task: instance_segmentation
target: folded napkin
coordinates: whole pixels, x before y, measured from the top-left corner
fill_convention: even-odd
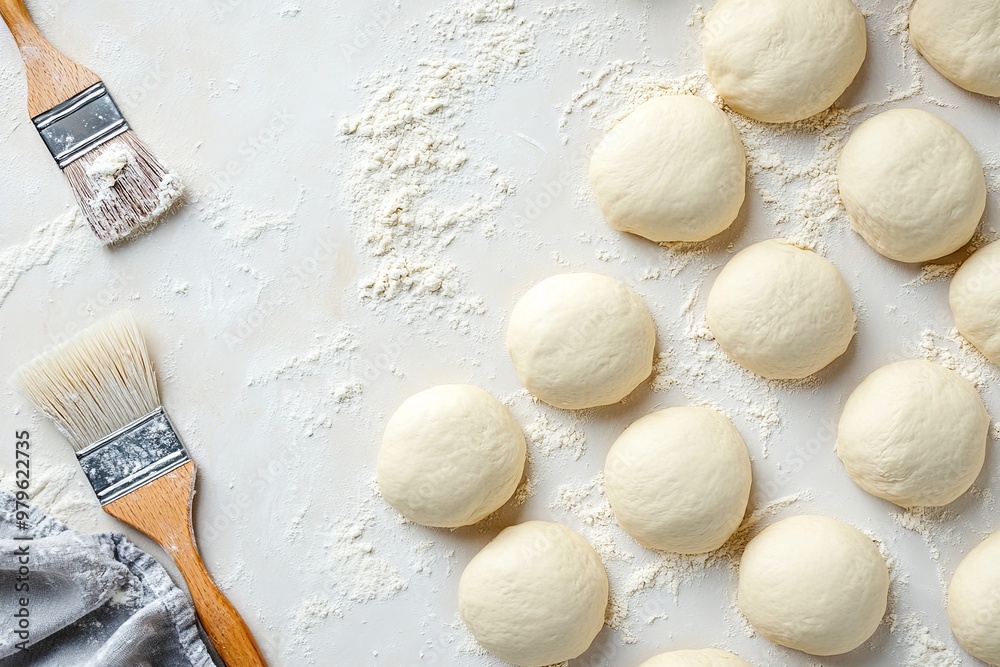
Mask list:
[[[119,534],[80,535],[36,506],[29,507],[26,516],[17,516],[14,496],[0,489],[0,663],[5,667],[209,667],[215,666],[198,633],[193,608],[187,596],[175,586],[162,566]]]

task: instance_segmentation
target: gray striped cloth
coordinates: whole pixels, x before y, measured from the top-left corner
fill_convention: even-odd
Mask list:
[[[34,505],[19,525],[13,495],[0,489],[0,666],[18,667],[215,667],[198,633],[193,608],[187,596],[174,585],[166,571],[154,558],[138,549],[121,534],[80,535]]]

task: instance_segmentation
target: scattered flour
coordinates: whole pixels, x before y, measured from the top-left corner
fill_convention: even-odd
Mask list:
[[[524,435],[529,448],[546,456],[552,456],[559,452],[568,453],[574,460],[578,460],[586,450],[586,434],[574,423],[560,423],[548,415],[538,411],[534,419],[524,427]]]
[[[315,337],[316,343],[309,351],[300,355],[295,355],[266,370],[251,372],[246,386],[255,386],[281,379],[299,379],[325,372],[331,364],[342,365],[358,347],[358,334],[351,329],[345,327],[331,335],[324,332],[317,333]]]
[[[349,156],[345,176],[346,202],[362,247],[375,269],[359,282],[360,297],[381,312],[388,302],[397,302],[405,317],[444,317],[484,312],[479,298],[466,291],[464,269],[451,260],[446,250],[462,233],[472,229],[491,235],[495,229],[497,213],[513,191],[513,176],[470,152],[471,138],[466,128],[478,103],[494,97],[499,86],[518,79],[521,70],[531,62],[535,30],[533,24],[514,11],[514,3],[506,0],[488,0],[484,2],[451,2],[429,16],[430,35],[424,57],[379,71],[361,83],[361,90],[370,97],[362,110],[341,120],[340,128]]]
[[[97,199],[106,198],[122,173],[132,160],[132,153],[127,146],[117,142],[112,142],[109,147],[102,151],[86,171],[87,176],[93,180],[97,186]]]
[[[642,101],[664,93],[697,94],[723,106],[693,59],[680,68],[693,73],[677,79],[678,64],[639,59],[606,61],[614,42],[627,33],[642,35],[651,25],[571,0],[540,7],[500,0],[451,0],[399,32],[405,51],[386,44],[387,56],[378,72],[362,71],[357,89],[364,101],[341,121],[343,194],[363,259],[363,278],[350,290],[381,319],[409,323],[439,320],[462,332],[488,310],[469,283],[476,266],[461,263],[457,249],[471,233],[494,237],[505,234],[501,220],[523,175],[503,167],[489,153],[481,125],[493,129],[481,108],[537,74],[551,52],[600,63],[580,72],[580,86],[556,111],[562,141],[584,157],[597,138]],[[761,519],[804,497],[779,498],[752,513],[735,537],[715,555],[684,557],[642,550],[618,528],[603,493],[601,476],[560,486],[553,498],[548,485],[587,471],[599,443],[586,442],[593,415],[569,415],[534,403],[518,414],[530,446],[528,470],[511,503],[468,534],[480,539],[523,517],[531,498],[551,515],[579,526],[608,564],[614,594],[608,616],[617,642],[634,643],[640,628],[667,617],[666,606],[706,584],[715,570],[728,576]],[[723,398],[749,445],[767,457],[769,443],[782,435],[785,397],[814,391],[820,382],[770,383],[729,361],[716,345],[702,317],[705,294],[699,288],[744,240],[740,229],[704,244],[670,244],[638,252],[611,232],[594,227],[575,236],[599,269],[631,271],[652,296],[669,285],[682,285],[688,296],[670,301],[651,390],[659,398],[708,405]],[[288,631],[296,652],[284,656],[291,665],[315,660],[311,643],[355,605],[394,599],[423,576],[450,586],[460,565],[451,535],[433,542],[420,537],[398,550],[385,517],[370,508],[331,520],[297,500],[283,533],[307,566],[322,572],[330,587],[307,596],[278,618],[260,609],[277,633]],[[743,136],[749,158],[751,196],[761,197],[773,230],[825,253],[850,231],[836,191],[835,161],[852,128],[879,105],[833,110],[797,125],[767,126],[730,114]],[[299,354],[263,339],[248,361],[243,384],[283,392],[265,416],[276,424],[302,426],[308,436],[333,427],[344,412],[375,425],[378,388],[355,364],[365,337],[338,319]],[[199,204],[199,216],[242,260],[219,268],[259,277],[255,256],[263,239],[287,247],[305,191],[290,211],[258,210],[233,201],[231,193],[209,193]],[[0,304],[23,274],[58,257],[77,266],[91,260],[100,248],[76,211],[38,228],[27,242],[0,250]],[[961,371],[984,390],[998,381],[995,371],[969,346],[941,320],[921,338],[918,353]],[[77,469],[56,469],[38,481],[38,498],[60,517],[82,526],[99,511]],[[923,90],[922,63],[905,36],[909,0],[890,7],[866,0],[860,3],[869,14],[893,17],[887,39],[899,43],[907,76],[902,86],[887,88],[887,100],[911,99]],[[456,652],[476,656],[477,664],[492,664],[458,619],[433,619],[430,613],[420,624],[433,634],[419,660],[453,665]],[[900,644],[910,665],[952,666],[962,662],[942,629],[929,630],[915,617],[901,623]],[[901,531],[916,531],[941,572],[940,551],[961,533],[932,514],[911,511],[893,515]],[[725,611],[728,636],[755,635],[731,601]],[[948,278],[952,267],[927,265],[915,285]],[[300,17],[300,3],[278,3],[272,20]],[[237,557],[228,581],[252,578],[253,569]],[[188,294],[188,282],[164,282],[164,299]],[[162,190],[164,207],[180,196],[179,185],[167,179]],[[693,3],[689,23],[695,38],[706,9]],[[581,207],[593,205],[581,174],[576,189]],[[570,252],[553,250],[556,264],[574,268]],[[109,155],[102,177],[112,179],[121,170]],[[985,504],[993,497],[988,489],[975,489],[976,500]],[[7,96],[0,96],[0,113],[8,117]],[[996,166],[990,187],[1000,188]],[[392,366],[386,373],[398,378],[403,371]]]
[[[949,329],[944,333],[931,329],[924,330],[917,344],[917,354],[923,358],[940,364],[963,375],[981,391],[989,391],[1000,383],[1000,369],[990,361],[952,327],[949,312],[941,313],[941,318],[947,321]]]
[[[29,490],[30,501],[39,506],[74,529],[85,533],[97,530],[103,515],[99,502],[79,466],[62,465],[51,461],[44,461],[35,458]],[[15,493],[15,477],[13,473],[4,475],[0,474],[0,487]]]
[[[919,276],[906,284],[907,287],[925,285],[936,282],[950,280],[958,270],[960,264],[932,264],[923,265]]]
[[[639,614],[662,614],[662,601],[655,592],[666,591],[676,603],[685,588],[695,586],[718,567],[735,569],[745,546],[756,532],[760,521],[808,497],[804,492],[774,501],[753,511],[733,536],[721,549],[707,554],[683,555],[644,549],[625,534],[617,524],[603,487],[603,473],[583,484],[560,485],[550,505],[550,509],[570,516],[600,555],[608,571],[612,589],[607,621],[609,626],[619,632],[625,644],[637,642],[634,626],[636,622],[648,625],[655,619],[651,617],[635,618]]]
[[[74,209],[35,229],[24,244],[8,246],[0,251],[0,306],[5,301],[21,277],[32,269],[49,264],[58,255],[61,262],[70,264],[77,269],[89,261],[88,257],[98,249],[99,243],[93,236],[85,220],[78,209]]]
[[[376,523],[376,515],[362,515],[353,519],[335,521],[322,547],[326,555],[324,568],[329,571],[329,587],[341,603],[359,603],[388,600],[407,588],[407,582],[392,563],[379,555],[379,547],[375,542],[365,539],[367,530]]]
[[[923,625],[919,615],[915,614],[906,619],[902,624],[902,628],[905,634],[905,645],[909,647],[904,667],[961,667],[965,664],[961,653],[950,644],[936,638],[930,629]]]

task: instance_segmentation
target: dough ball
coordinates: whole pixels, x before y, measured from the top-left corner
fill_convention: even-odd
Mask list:
[[[557,524],[540,521],[530,521],[505,529],[473,558],[464,571],[459,584],[459,608],[461,616],[474,637],[489,652],[506,661],[525,667],[547,666],[577,657],[586,651],[603,626],[609,593],[608,578],[599,556],[585,539],[570,529]]]
[[[605,489],[617,521],[626,532],[646,547],[677,553],[694,554],[714,551],[723,545],[741,524],[747,507],[751,485],[751,464],[745,443],[730,420],[715,410],[699,407],[677,407],[654,412],[639,419],[625,430],[610,449],[605,466]]]
[[[639,667],[752,667],[749,663],[729,652],[717,649],[706,649],[702,650],[684,650],[665,653],[656,656],[642,663]]]
[[[839,422],[836,449],[851,478],[865,491],[904,507],[947,505],[966,492],[978,476],[984,464],[990,418],[976,387],[957,373],[927,360],[907,360],[883,366],[867,377],[849,397]]]
[[[777,123],[802,120],[829,108],[852,83],[866,57],[866,31],[864,17],[850,0],[719,0],[706,17],[702,37],[703,55],[708,78],[719,93],[733,109],[744,115],[765,122]]]
[[[917,0],[910,11],[909,26],[911,40],[919,52],[944,76],[959,86],[973,92],[991,96],[1000,96],[1000,4],[995,0]]]
[[[659,97],[649,100],[620,122],[604,139],[593,154],[590,166],[590,180],[601,212],[612,227],[659,242],[684,242],[703,241],[727,229],[737,217],[745,197],[746,159],[738,131],[725,113],[703,98],[688,95]]]
[[[507,338],[507,347],[521,382],[536,397],[556,407],[568,409],[580,409],[617,403],[633,391],[652,371],[655,330],[650,313],[638,295],[621,282],[605,276],[589,273],[558,274],[534,286],[516,304],[511,315]]]
[[[797,516],[780,521],[764,529],[747,545],[740,563],[737,601],[740,609],[757,631],[771,642],[819,656],[838,655],[855,649],[873,635],[886,611],[889,583],[888,568],[875,543],[858,529],[837,520],[821,516]]]
[[[991,665],[1000,666],[1000,533],[995,533],[977,547],[960,563],[951,582],[948,598],[948,614],[953,633],[963,648],[980,660]]]
[[[743,366],[768,379],[800,379],[816,373],[845,352],[854,336],[855,322],[850,290],[836,267],[818,254],[798,247],[782,239],[774,239],[755,244],[738,253],[726,265],[716,280],[708,297],[707,322],[715,338],[725,352]]]
[[[407,518],[419,524],[438,527],[457,527],[476,523],[501,507],[513,494],[522,476],[526,455],[526,443],[520,427],[505,406],[484,390],[470,385],[442,385],[417,393],[406,400],[388,420],[378,457],[376,476],[381,493],[387,502]]]
[[[952,279],[949,294],[950,305],[958,331],[989,359],[1000,366],[1000,240],[979,249],[965,262]]]
[[[840,193],[853,227],[873,248],[886,257],[903,262],[922,262],[939,258],[961,248],[971,239],[985,210],[987,189],[981,161],[973,148],[958,130],[934,115],[922,110],[905,108],[883,112],[864,122],[854,132],[843,149],[838,171]]]

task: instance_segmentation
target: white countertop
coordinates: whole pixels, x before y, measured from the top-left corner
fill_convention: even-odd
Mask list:
[[[743,127],[754,170],[744,211],[732,230],[697,250],[667,250],[609,229],[585,191],[586,158],[609,121],[651,90],[650,84],[701,72],[697,12],[691,2],[567,1],[546,12],[518,1],[512,16],[525,16],[519,67],[478,75],[489,84],[434,122],[455,132],[469,159],[430,194],[449,205],[478,193],[496,205],[431,253],[437,262],[454,265],[457,297],[363,301],[359,284],[379,263],[345,204],[366,139],[341,133],[340,122],[372,104],[376,90],[360,87],[380,69],[393,69],[404,86],[418,75],[421,58],[475,59],[465,44],[493,30],[447,3],[432,28],[427,15],[442,3],[401,1],[351,5],[245,0],[187,3],[44,0],[27,3],[52,42],[102,75],[137,132],[189,185],[192,202],[148,236],[113,252],[100,246],[87,229],[49,224],[69,209],[72,195],[23,111],[23,78],[11,37],[0,34],[0,260],[0,376],[98,316],[128,307],[143,325],[160,373],[163,397],[199,465],[196,528],[204,560],[250,623],[272,665],[484,665],[498,662],[467,651],[468,636],[457,617],[456,589],[463,566],[502,526],[532,517],[560,521],[603,543],[614,592],[628,610],[575,665],[632,665],[671,648],[726,647],[757,665],[977,665],[954,642],[948,629],[942,587],[963,555],[999,525],[994,497],[1000,488],[995,437],[978,488],[940,513],[908,514],[855,488],[833,452],[835,424],[845,398],[867,373],[895,359],[929,355],[976,376],[992,414],[1000,417],[999,372],[954,339],[944,280],[920,281],[921,267],[888,262],[850,231],[844,212],[830,201],[829,165],[852,126],[884,108],[920,105],[961,128],[983,157],[991,190],[983,236],[995,239],[1000,205],[996,101],[969,94],[948,83],[891,33],[906,10],[868,0],[869,60],[839,106],[860,108],[813,129]],[[693,402],[715,404],[732,416],[753,454],[755,508],[773,506],[761,521],[798,513],[823,513],[843,519],[879,538],[894,559],[893,614],[868,645],[846,656],[821,660],[779,648],[746,631],[736,613],[733,559],[669,559],[642,549],[609,524],[599,496],[585,493],[600,471],[608,446],[627,424],[654,408]],[[505,400],[532,435],[529,498],[481,525],[451,532],[404,524],[373,492],[374,461],[383,421],[407,395],[443,381],[475,383]],[[534,404],[522,393],[503,346],[506,317],[516,297],[545,276],[569,270],[603,272],[629,282],[647,301],[655,317],[666,370],[621,405],[577,415]],[[855,294],[860,330],[848,353],[807,384],[769,384],[741,372],[705,339],[695,339],[711,279],[732,253],[758,240],[788,234],[805,237],[840,267]],[[14,430],[31,430],[38,498],[81,530],[122,530],[164,562],[163,551],[99,512],[64,440],[16,394],[0,390],[0,471],[12,470]],[[482,303],[464,311],[454,304],[462,298]],[[923,641],[923,662],[907,662]],[[452,26],[454,39],[429,38]]]

